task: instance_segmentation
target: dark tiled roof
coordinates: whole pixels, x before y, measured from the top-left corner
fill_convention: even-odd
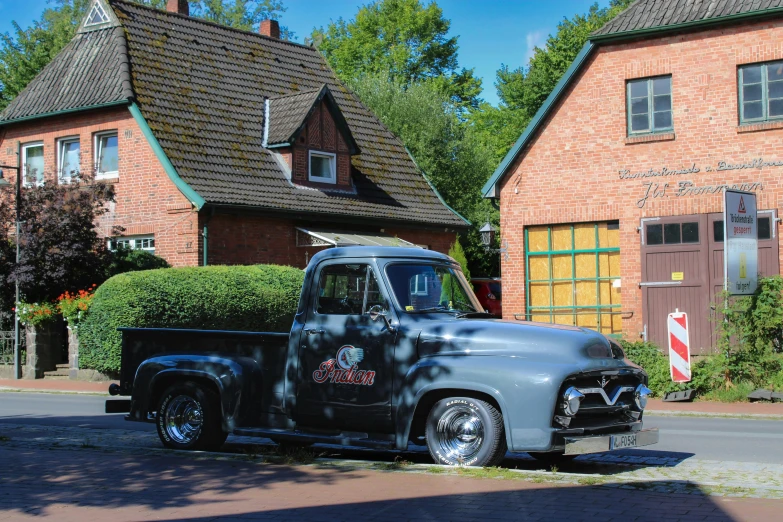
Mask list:
[[[209,203],[352,216],[437,225],[464,226],[465,222],[445,206],[420,173],[400,141],[339,82],[316,49],[120,1],[111,1],[115,13],[126,31],[130,69],[139,107],[180,177]],[[362,153],[352,157],[356,195],[294,187],[286,178],[271,153],[262,147],[265,99],[298,92],[315,92],[326,84],[347,123]]]
[[[133,95],[128,72],[124,33],[121,28],[108,28],[100,30],[77,34],[74,38],[61,52],[0,114],[0,123],[47,114],[98,106],[130,99]]]
[[[783,8],[783,0],[637,0],[624,11],[593,34],[599,36],[670,26],[703,21],[717,21],[721,18],[744,14],[749,15],[755,12]]]
[[[304,123],[309,113],[323,88],[310,91],[300,92],[295,94],[269,98],[269,129],[267,141],[268,145],[289,143],[292,136]]]

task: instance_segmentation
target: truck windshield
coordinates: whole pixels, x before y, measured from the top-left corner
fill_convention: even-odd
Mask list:
[[[387,276],[397,301],[402,310],[409,313],[436,312],[479,312],[483,310],[476,299],[461,271],[447,265],[415,264],[393,264],[386,268]]]

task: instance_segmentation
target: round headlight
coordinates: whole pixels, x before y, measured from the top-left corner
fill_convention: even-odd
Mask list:
[[[575,416],[579,408],[584,395],[575,388],[570,386],[564,393],[563,398],[562,407],[564,414],[571,417]]]
[[[641,383],[635,390],[635,402],[637,407],[642,410],[646,407],[648,398],[653,392]]]

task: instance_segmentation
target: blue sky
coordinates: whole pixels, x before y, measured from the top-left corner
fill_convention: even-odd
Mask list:
[[[461,67],[474,68],[476,75],[482,79],[484,89],[482,98],[495,105],[498,101],[494,85],[496,70],[504,63],[513,68],[527,63],[536,44],[541,46],[563,18],[586,12],[595,0],[557,0],[551,1],[529,0],[437,0],[438,5],[443,9],[445,17],[451,20],[451,35],[459,36],[459,62]],[[313,27],[327,26],[330,19],[353,18],[359,7],[370,0],[282,0],[287,10],[280,19],[281,24],[294,31],[298,41],[302,42],[311,32]],[[41,13],[47,4],[47,0],[0,0],[0,33],[12,31],[11,21],[15,20],[23,27],[30,25]],[[605,6],[609,0],[601,0],[598,5]]]

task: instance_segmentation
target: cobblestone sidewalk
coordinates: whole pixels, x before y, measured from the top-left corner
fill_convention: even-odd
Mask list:
[[[98,446],[70,439],[50,440],[45,434],[12,431],[13,438],[0,444],[0,521],[38,521],[49,518],[62,522],[93,520],[129,521],[164,520],[222,521],[227,520],[345,521],[459,520],[463,522],[495,520],[642,521],[778,521],[783,500],[713,497],[692,484],[690,493],[658,493],[652,481],[644,491],[614,487],[535,482],[522,480],[496,480],[425,473],[387,472],[348,465],[332,466],[317,462],[311,465],[277,465],[250,458],[201,456],[198,460],[171,452],[118,446],[135,438],[124,437],[111,446]]]
[[[397,453],[319,445],[312,451],[281,455],[275,445],[262,439],[230,436],[222,453],[173,452],[162,448],[155,433],[124,430],[107,430],[7,424],[0,427],[0,448],[11,449],[51,450],[59,449],[100,451],[127,455],[156,456],[179,453],[183,458],[245,462],[315,462],[318,466],[347,470],[379,470],[423,474],[444,474],[507,479],[559,485],[602,485],[615,488],[653,490],[657,492],[776,499],[783,499],[783,465],[701,460],[693,458],[683,460],[675,454],[646,450],[585,455],[559,469],[544,469],[543,465],[525,455],[509,455],[499,469],[485,470],[472,468],[456,470],[433,465],[425,451]]]

